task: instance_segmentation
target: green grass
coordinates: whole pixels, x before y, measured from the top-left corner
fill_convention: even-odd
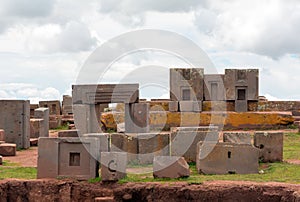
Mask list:
[[[0,179],[14,178],[21,179],[36,179],[37,173],[37,169],[32,167],[22,167],[18,164],[16,163],[12,163],[8,161],[4,161],[2,166],[0,166]]]
[[[52,130],[58,131],[61,130],[69,130],[69,124],[65,124],[65,125],[60,126]]]
[[[300,160],[300,133],[287,133],[289,134],[285,134],[284,138],[284,142],[283,155],[284,160],[292,159],[296,159]]]

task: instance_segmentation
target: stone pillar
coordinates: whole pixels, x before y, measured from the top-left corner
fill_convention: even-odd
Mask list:
[[[125,177],[126,175],[127,155],[126,153],[122,152],[101,152],[101,177],[102,181],[116,181]]]
[[[135,103],[131,104],[125,104],[125,132],[130,133],[147,133],[150,131],[149,122],[149,103]]]
[[[37,119],[43,119],[44,121],[42,122],[43,126],[42,125],[43,130],[41,134],[40,133],[40,137],[49,137],[49,109],[47,108],[38,108],[34,110],[34,117]]]

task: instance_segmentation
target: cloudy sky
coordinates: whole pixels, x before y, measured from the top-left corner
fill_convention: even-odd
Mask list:
[[[80,70],[87,59],[95,49],[106,41],[125,33],[136,30],[145,29],[159,29],[175,32],[193,41],[207,53],[219,73],[224,73],[224,68],[260,68],[260,95],[264,95],[273,100],[300,100],[299,78],[300,74],[300,0],[254,0],[250,1],[234,0],[212,0],[208,1],[190,0],[162,0],[158,1],[148,0],[93,0],[85,1],[63,0],[0,0],[0,98],[19,99],[30,99],[32,103],[42,100],[53,99],[61,99],[63,94],[71,94],[71,84],[76,83],[76,79]],[[185,65],[178,59],[170,59],[170,55],[153,51],[146,51],[142,53],[134,53],[117,61],[112,65],[113,73],[105,76],[104,82],[114,82],[135,68],[144,68],[153,69],[153,79],[158,71],[158,67],[162,67],[161,72],[168,74],[164,67],[179,67]],[[158,93],[157,97],[162,97],[165,92]],[[142,92],[143,96],[154,96],[149,94]]]

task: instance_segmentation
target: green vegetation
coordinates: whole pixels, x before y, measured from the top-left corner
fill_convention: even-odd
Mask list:
[[[283,151],[284,149],[283,156],[284,160],[293,159],[300,160],[300,133],[287,133],[289,134],[285,134],[284,139],[284,146]]]
[[[37,169],[32,167],[22,167],[18,164],[16,163],[12,163],[8,161],[4,161],[2,166],[0,166],[0,179],[12,178],[23,179],[36,179],[37,173]]]
[[[63,125],[58,127],[52,130],[58,131],[61,130],[68,130],[69,128],[69,124],[65,124]]]

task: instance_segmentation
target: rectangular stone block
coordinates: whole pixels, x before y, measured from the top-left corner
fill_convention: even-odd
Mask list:
[[[98,169],[97,162],[100,157],[100,143],[98,138],[87,137],[89,138],[39,138],[38,157],[38,167],[37,178],[47,178],[68,177],[85,180],[89,179],[94,178],[98,175],[97,171]]]
[[[5,130],[5,142],[10,143],[15,143],[17,147],[18,148],[22,148],[26,149],[29,148],[30,144],[30,105],[28,100],[0,100],[0,128],[4,130]]]
[[[251,145],[242,144],[226,143],[218,142],[220,143],[199,142],[197,146],[197,158],[196,165],[198,173],[209,174],[245,174],[258,173],[259,162],[259,150]]]
[[[78,137],[79,135],[79,131],[77,130],[61,130],[59,131],[58,132],[58,137]]]
[[[35,109],[34,113],[34,117],[37,119],[41,119],[45,120],[41,123],[40,129],[41,127],[41,132],[39,137],[49,137],[49,125],[50,127],[49,118],[49,109],[47,108],[39,108]]]
[[[39,107],[42,108],[48,108],[49,110],[49,115],[60,115],[61,113],[61,105],[59,100],[52,100],[48,101],[40,101],[39,103]]]
[[[235,111],[238,112],[247,112],[248,110],[248,104],[247,100],[236,100],[235,103]]]
[[[38,104],[30,104],[30,118],[34,118],[34,110],[40,107],[39,106]]]
[[[63,95],[62,108],[62,114],[64,115],[73,114],[72,109],[72,105],[73,105],[72,101],[72,97],[68,95]]]
[[[132,104],[125,104],[125,132],[128,133],[147,133],[150,131],[149,122],[149,103],[136,103]]]
[[[101,152],[101,180],[104,181],[117,181],[125,177],[126,177],[127,156],[127,154],[123,152]]]
[[[204,100],[209,101],[222,101],[226,100],[225,97],[224,79],[224,75],[218,74],[211,74],[207,75],[204,75]]]
[[[254,146],[260,149],[260,160],[264,162],[271,162],[282,161],[283,159],[283,133],[281,132],[256,132],[254,135]]]
[[[218,142],[219,135],[218,132],[214,131],[180,131],[179,129],[179,131],[171,133],[170,148],[170,154],[173,156],[183,156],[187,162],[196,162],[197,143],[200,141],[211,141]]]
[[[203,100],[203,96],[204,76],[204,69],[202,68],[174,68],[170,69],[170,97],[172,101],[189,101],[187,100],[201,101]]]
[[[179,131],[190,131],[188,132],[192,131],[196,132],[207,131],[213,132],[213,131],[217,132],[219,129],[219,127],[218,126],[210,125],[208,126],[203,126],[187,127],[171,127],[170,130],[172,133],[175,133]]]
[[[30,120],[30,138],[37,138],[41,136],[41,138],[44,134],[45,130],[43,127],[45,127],[44,120],[45,119],[37,119],[33,118],[31,119]]]
[[[251,144],[252,142],[251,136],[250,133],[242,132],[223,132],[223,142],[227,142],[239,144]]]
[[[180,111],[179,110],[179,105],[178,101],[170,101],[169,104],[169,111],[174,112]]]
[[[137,135],[138,140],[138,159],[140,164],[152,164],[154,156],[168,156],[169,154],[169,138],[170,134],[168,133],[141,133]]]
[[[87,133],[89,134],[84,134],[81,136],[91,138],[97,138],[100,145],[99,144],[100,149],[99,153],[104,152],[109,152],[110,150],[110,143],[109,134],[107,133]]]
[[[202,102],[200,101],[180,101],[179,104],[179,108],[180,112],[201,112],[202,110]]]
[[[153,166],[153,174],[154,178],[172,178],[170,179],[185,177],[189,177],[190,173],[189,166],[183,157],[169,156],[156,156],[154,157]]]
[[[5,141],[5,131],[2,129],[0,129],[0,141]]]
[[[16,154],[16,144],[7,143],[4,143],[0,144],[0,155],[3,156],[15,156]]]
[[[115,152],[124,152],[128,155],[127,156],[128,163],[137,161],[138,154],[138,150],[137,135],[135,134],[128,134],[112,133],[114,134],[109,134],[110,142],[110,150],[108,151]]]

